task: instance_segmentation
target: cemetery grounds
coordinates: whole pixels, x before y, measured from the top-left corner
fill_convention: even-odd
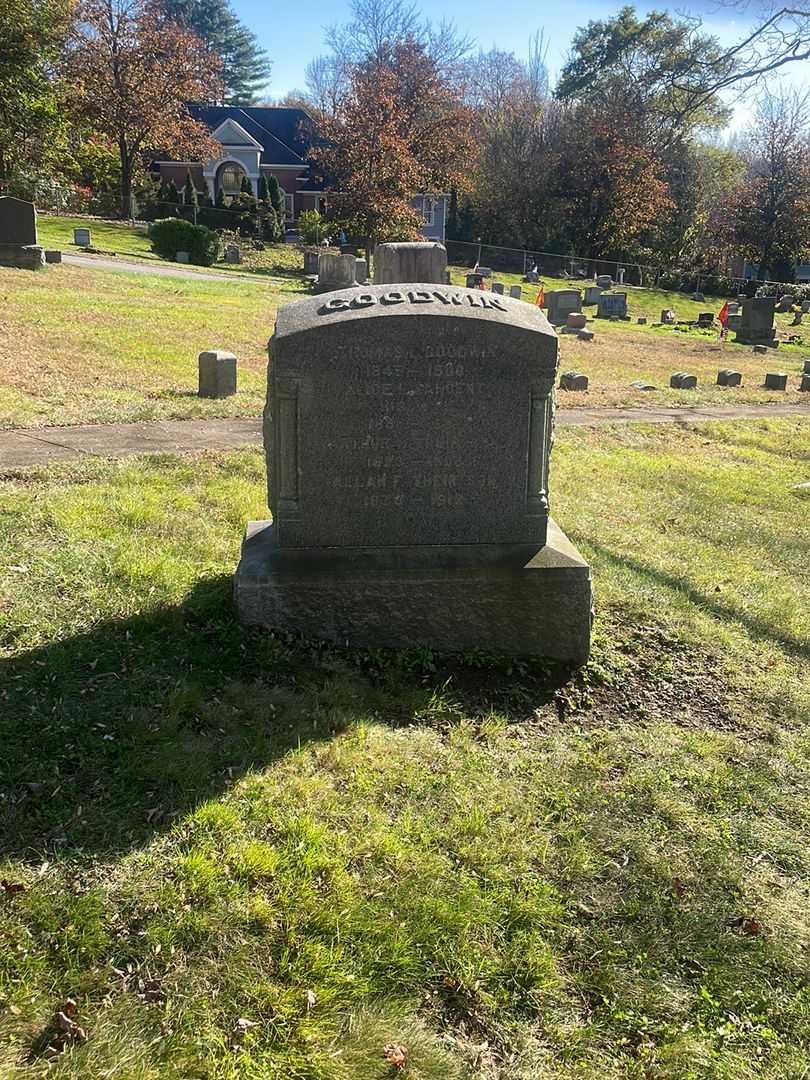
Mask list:
[[[230,585],[245,521],[267,515],[261,451],[98,459],[6,472],[0,480],[0,1075],[11,1078],[428,1078],[797,1078],[810,1070],[810,989],[807,976],[810,795],[808,553],[810,418],[557,428],[552,468],[552,512],[592,566],[597,597],[592,660],[581,672],[478,654],[352,652],[241,627],[234,619]],[[263,270],[263,285],[160,278],[63,266],[32,275],[0,269],[0,414],[6,427],[258,414],[264,399],[265,346],[277,307],[304,291],[300,277]],[[755,374],[777,367],[795,388],[805,349],[764,357],[707,336],[596,322],[594,343],[562,338],[562,364],[590,374],[590,393],[565,395],[564,405],[784,402],[801,396],[761,391]],[[239,356],[240,393],[222,402],[201,402],[194,393],[198,350],[227,347]],[[629,290],[632,315],[692,314],[684,299]],[[723,392],[712,385],[717,368],[742,369],[750,386]],[[692,395],[667,389],[671,370],[693,370],[701,379]],[[662,387],[645,395],[628,388],[639,377]]]

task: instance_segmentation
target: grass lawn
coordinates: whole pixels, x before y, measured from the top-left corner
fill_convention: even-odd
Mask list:
[[[266,342],[272,333],[277,307],[305,295],[302,276],[280,268],[277,276],[267,276],[267,289],[201,276],[199,281],[95,270],[62,265],[33,274],[0,267],[0,428],[176,418],[259,414],[265,395]],[[590,391],[564,395],[565,406],[737,404],[755,402],[798,402],[806,398],[797,391],[803,358],[810,350],[788,345],[765,357],[731,343],[720,346],[715,333],[689,333],[596,321],[596,340],[586,344],[569,335],[561,335],[561,370],[576,368],[590,375]],[[217,347],[232,350],[239,358],[239,394],[223,401],[198,400],[196,358],[200,350]],[[740,390],[714,386],[719,367],[738,366],[745,378]],[[698,391],[669,390],[669,376],[675,370],[687,370],[699,376]],[[767,370],[784,370],[790,374],[788,392],[765,391],[761,384]],[[670,294],[631,292],[631,311],[637,302],[660,307],[674,301]],[[631,383],[643,378],[660,389],[648,393],[631,388]],[[40,221],[66,228],[71,219],[44,218]]]
[[[0,484],[0,746],[0,1075],[9,1078],[279,1080],[467,1080],[799,1078],[810,1068],[810,985],[807,974],[810,787],[807,496],[792,486],[810,478],[810,419],[672,427],[559,431],[552,470],[554,513],[593,564],[597,601],[593,659],[581,673],[476,655],[449,660],[424,651],[354,653],[238,627],[231,614],[230,582],[244,520],[264,513],[263,466],[258,452],[84,463],[23,473]]]
[[[152,252],[147,226],[85,217],[62,217],[39,215],[37,219],[38,239],[43,247],[79,254],[83,251],[73,243],[73,230],[77,227],[90,227],[94,247],[131,261],[146,261],[166,266],[174,264]],[[286,291],[299,291],[303,288],[302,255],[296,247],[282,244],[268,244],[263,251],[253,251],[248,240],[242,243],[243,262],[237,265],[220,261],[211,267],[183,266],[184,270],[216,275],[222,273],[262,277]]]
[[[266,388],[267,341],[272,333],[277,305],[292,298],[274,289],[208,280],[192,281],[55,266],[34,274],[0,267],[0,426],[14,427],[233,415],[260,415]],[[238,395],[221,401],[208,401],[197,398],[197,354],[212,347],[233,351],[238,359]]]

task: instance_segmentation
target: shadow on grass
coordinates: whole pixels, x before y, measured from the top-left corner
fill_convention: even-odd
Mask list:
[[[179,606],[104,623],[83,634],[55,642],[0,663],[0,746],[0,855],[26,857],[44,852],[113,854],[134,847],[199,803],[223,790],[250,769],[264,767],[307,740],[328,738],[357,720],[400,724],[456,722],[464,699],[468,717],[493,709],[520,717],[553,698],[571,674],[565,666],[484,657],[437,658],[427,650],[362,652],[241,626],[234,618],[229,576],[200,582]]]
[[[790,633],[786,633],[778,626],[768,621],[749,614],[722,600],[721,594],[707,593],[690,584],[688,580],[647,565],[624,552],[619,554],[591,538],[587,538],[587,544],[601,559],[617,568],[629,568],[642,579],[664,586],[673,592],[685,594],[695,607],[723,621],[741,623],[754,639],[775,645],[797,659],[810,660],[810,648],[807,643]]]

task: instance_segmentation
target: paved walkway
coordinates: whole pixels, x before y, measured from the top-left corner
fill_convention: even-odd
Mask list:
[[[208,449],[230,449],[261,444],[261,420],[257,418],[227,418],[41,428],[0,431],[0,472],[88,456],[115,458],[135,454],[192,452]],[[561,425],[588,426],[633,422],[682,424],[721,419],[741,420],[774,417],[810,416],[810,401],[796,405],[759,405],[732,407],[703,407],[688,409],[558,409],[555,421]]]
[[[62,258],[64,263],[84,268],[164,276],[189,280],[201,280],[219,282],[245,282],[251,285],[269,285],[268,280],[247,274],[234,274],[219,272],[210,272],[203,269],[187,269],[180,266],[157,263],[130,261],[124,259],[101,256],[80,255],[67,252],[63,252]]]

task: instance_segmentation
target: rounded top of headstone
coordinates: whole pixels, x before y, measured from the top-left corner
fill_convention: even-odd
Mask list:
[[[275,335],[276,339],[304,332],[326,329],[360,321],[388,319],[448,319],[461,322],[477,321],[534,333],[557,340],[556,335],[543,312],[537,307],[512,298],[482,290],[430,283],[372,285],[359,289],[340,289],[287,305],[278,311]]]
[[[444,250],[444,245],[436,241],[412,241],[408,242],[388,242],[377,245],[376,252],[381,249],[402,251],[409,250],[422,250],[430,248]]]

